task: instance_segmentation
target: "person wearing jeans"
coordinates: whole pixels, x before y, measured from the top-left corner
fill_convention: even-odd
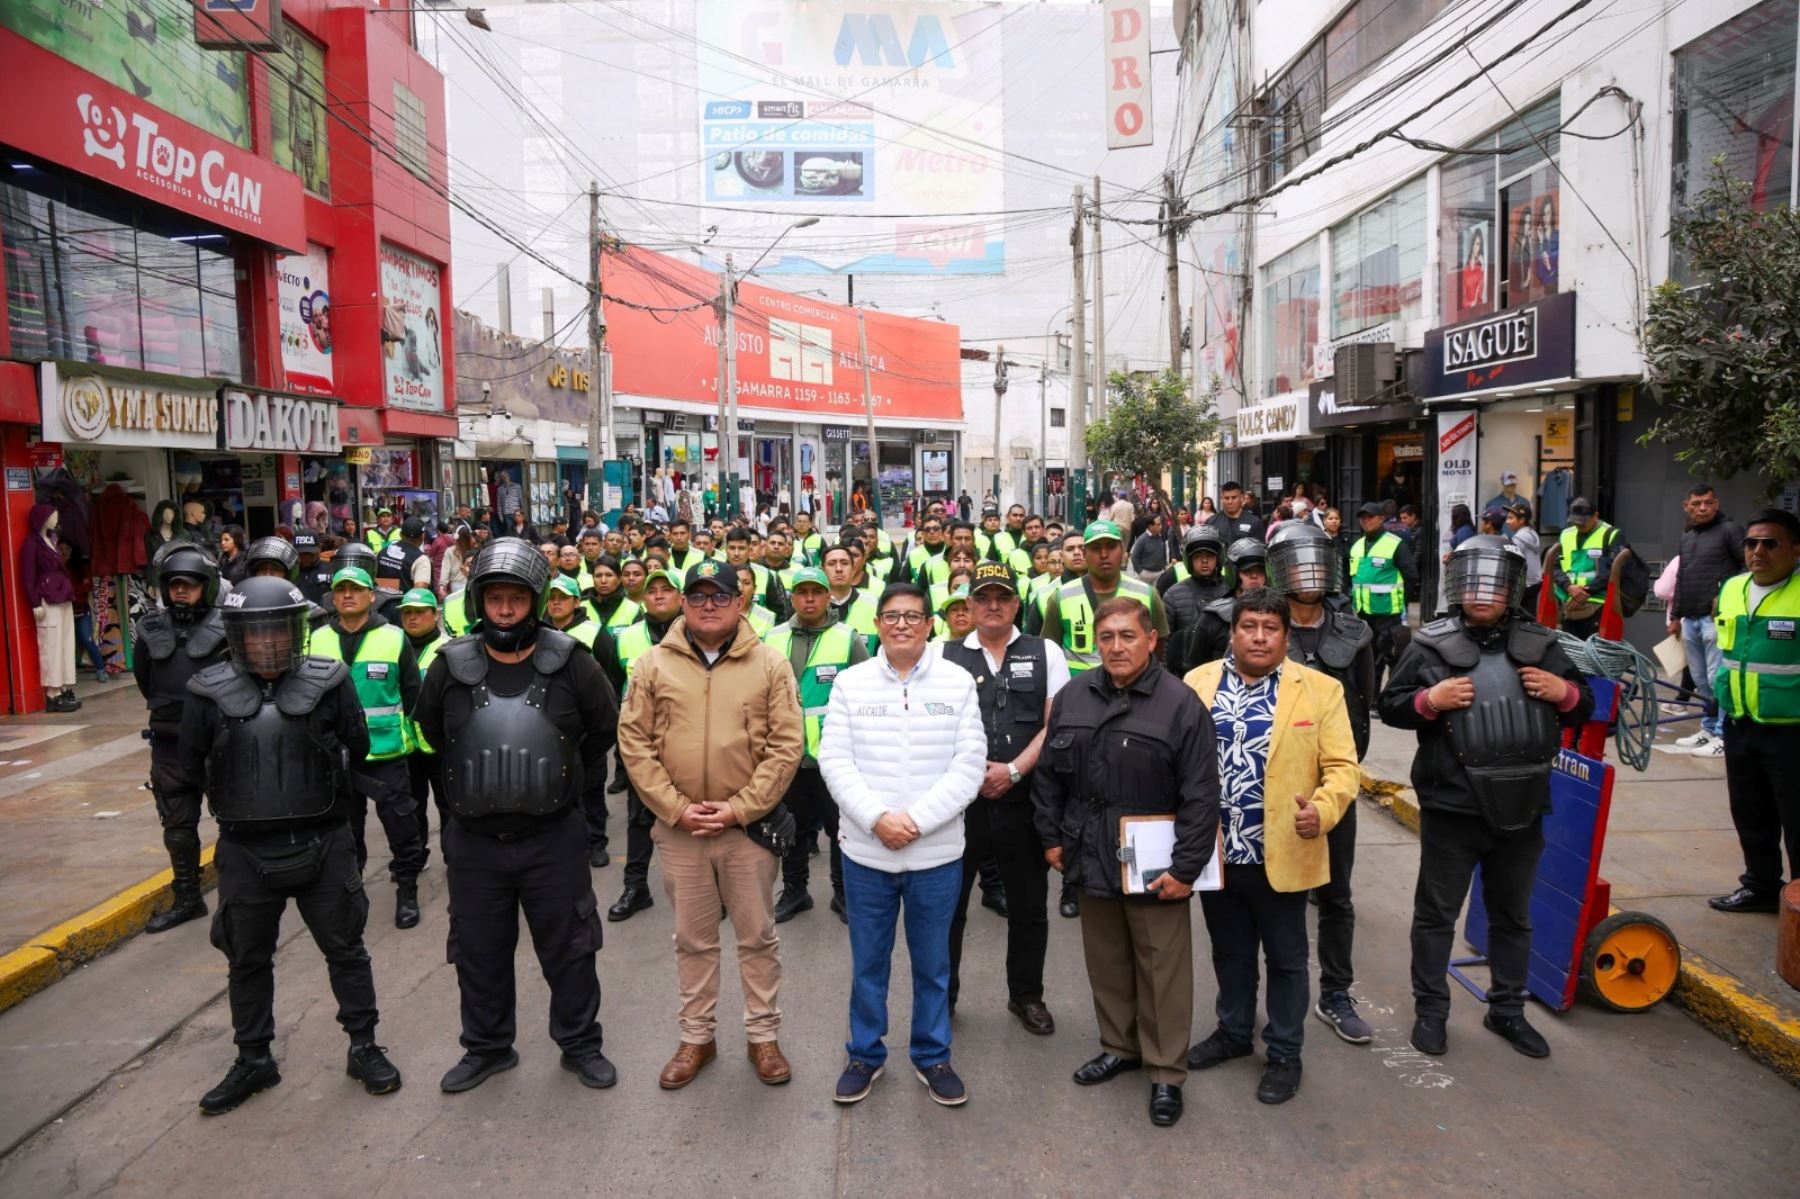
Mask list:
[[[1704,706],[1699,731],[1676,740],[1676,747],[1702,757],[1724,757],[1724,721],[1712,684],[1723,663],[1713,618],[1714,602],[1722,583],[1744,569],[1744,532],[1740,526],[1720,511],[1717,495],[1710,484],[1700,483],[1693,486],[1683,503],[1687,523],[1680,539],[1673,598],[1669,612],[1668,632],[1681,637],[1690,674]]]
[[[894,583],[883,592],[876,613],[880,647],[873,659],[838,672],[831,692],[818,757],[821,775],[838,806],[853,977],[847,1062],[834,1094],[836,1103],[854,1103],[864,1098],[885,1067],[888,981],[897,919],[904,918],[912,968],[913,1006],[909,1058],[933,1100],[948,1107],[966,1103],[967,1090],[952,1067],[949,1008],[950,930],[961,885],[965,811],[985,780],[987,745],[975,680],[965,669],[928,651],[929,621],[925,591],[911,583]]]

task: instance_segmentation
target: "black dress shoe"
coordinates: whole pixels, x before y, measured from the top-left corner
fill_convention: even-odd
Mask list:
[[[603,847],[590,849],[590,868],[604,868],[610,865],[611,859],[609,851]]]
[[[1410,1040],[1412,1047],[1420,1052],[1433,1056],[1443,1056],[1447,1051],[1447,1022],[1443,1017],[1421,1016],[1415,1020]]]
[[[1172,1126],[1180,1119],[1184,1106],[1181,1088],[1178,1084],[1161,1084],[1153,1083],[1150,1088],[1149,1111],[1151,1122],[1158,1127]]]
[[[1778,911],[1778,901],[1776,896],[1755,891],[1747,887],[1741,886],[1729,894],[1709,899],[1708,904],[1714,910],[1731,913],[1774,913]]]
[[[784,889],[774,906],[774,919],[776,923],[784,923],[801,913],[812,909],[815,904],[807,892]]]
[[[629,781],[621,771],[607,786],[606,793],[610,795],[624,794],[627,789]]]
[[[1281,1104],[1291,1099],[1298,1093],[1302,1072],[1300,1059],[1280,1059],[1270,1058],[1255,1093],[1258,1101],[1265,1104]]]
[[[418,925],[421,917],[417,894],[417,883],[400,883],[397,888],[395,916],[395,926],[400,929],[409,929]]]
[[[458,1093],[473,1089],[495,1074],[511,1069],[519,1064],[519,1057],[516,1051],[509,1048],[502,1053],[492,1054],[466,1053],[463,1058],[444,1075],[440,1084],[441,1090],[448,1093]]]
[[[609,922],[620,922],[628,919],[638,912],[653,907],[653,899],[647,887],[635,884],[626,886],[618,900],[608,909],[607,918]]]
[[[1062,888],[1059,904],[1059,911],[1062,918],[1074,919],[1079,917],[1079,894],[1072,885],[1064,884]]]
[[[1040,999],[1031,1001],[1008,1001],[1008,1011],[1017,1017],[1024,1028],[1034,1035],[1046,1036],[1054,1033],[1055,1027],[1053,1016],[1045,1004]]]
[[[1535,1058],[1549,1057],[1551,1051],[1547,1041],[1523,1016],[1501,1016],[1489,1010],[1483,1021],[1483,1027],[1505,1039],[1521,1054]]]
[[[843,892],[835,892],[828,908],[836,915],[842,924],[848,924],[846,907]]]
[[[1004,890],[996,890],[992,891],[983,891],[982,906],[994,912],[1004,919],[1008,917],[1008,905]]]
[[[1073,1079],[1077,1085],[1090,1086],[1109,1081],[1123,1073],[1140,1069],[1143,1063],[1137,1059],[1125,1059],[1104,1052],[1085,1063],[1074,1072]]]
[[[199,1108],[202,1114],[211,1116],[229,1112],[257,1093],[280,1083],[281,1077],[273,1057],[248,1060],[241,1057],[236,1060],[223,1080],[200,1099]]]
[[[1192,1070],[1209,1069],[1226,1061],[1248,1056],[1254,1051],[1250,1043],[1239,1043],[1229,1040],[1222,1030],[1215,1030],[1208,1038],[1190,1048],[1187,1057],[1187,1066]]]
[[[598,1049],[578,1056],[564,1052],[561,1057],[561,1068],[576,1074],[584,1086],[595,1089],[611,1088],[617,1082],[615,1066]]]
[[[351,1045],[347,1054],[346,1074],[362,1083],[369,1094],[376,1095],[386,1094],[400,1089],[402,1082],[401,1074],[388,1058],[383,1047],[371,1042]]]

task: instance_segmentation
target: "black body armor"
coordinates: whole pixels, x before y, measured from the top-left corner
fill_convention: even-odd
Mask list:
[[[151,686],[145,702],[152,713],[152,728],[159,724],[178,724],[189,681],[202,670],[225,659],[227,652],[225,629],[218,608],[209,607],[199,621],[178,624],[166,609],[152,609],[139,618],[134,631],[135,645],[151,659]]]
[[[273,684],[273,696],[265,697],[264,683],[225,662],[208,667],[190,680],[189,690],[213,700],[223,719],[206,765],[208,803],[220,823],[233,826],[315,823],[330,817],[336,802],[334,776],[344,766],[313,727],[313,714],[323,697],[349,677],[343,662],[311,656]]]
[[[444,760],[447,803],[457,815],[472,819],[501,815],[549,816],[575,802],[582,775],[578,741],[559,730],[543,709],[551,678],[580,646],[573,638],[545,627],[538,630],[530,663],[537,669],[531,683],[521,695],[503,696],[492,692],[487,682],[490,658],[483,642],[477,637],[459,638],[438,651],[454,681],[471,688],[472,711],[469,728],[451,745],[439,750]]]

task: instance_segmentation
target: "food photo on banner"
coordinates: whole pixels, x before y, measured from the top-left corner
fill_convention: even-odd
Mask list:
[[[305,253],[277,255],[281,356],[289,390],[310,394],[329,395],[334,394],[333,347],[328,252],[322,245],[310,244]]]
[[[436,264],[385,243],[380,248],[380,278],[383,307],[381,338],[386,380],[386,399],[391,407],[435,412],[444,410],[441,268]]]

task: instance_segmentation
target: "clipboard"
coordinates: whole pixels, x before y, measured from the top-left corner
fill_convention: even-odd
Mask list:
[[[1175,817],[1171,815],[1120,816],[1118,859],[1120,863],[1122,891],[1129,896],[1146,894],[1148,885],[1170,868],[1175,840]],[[1217,891],[1222,889],[1222,827],[1217,835],[1214,854],[1192,888],[1196,891]]]

